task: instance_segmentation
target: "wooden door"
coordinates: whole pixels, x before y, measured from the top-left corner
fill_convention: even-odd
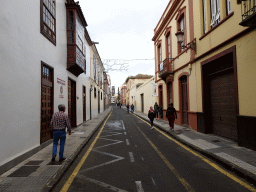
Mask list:
[[[145,95],[141,94],[141,112],[144,112],[144,96]]]
[[[98,91],[98,113],[100,113],[100,91]]]
[[[211,103],[212,123],[213,133],[217,135],[235,140],[237,140],[237,131],[236,112],[235,85],[234,87],[233,73],[230,73],[223,75],[212,78],[210,82],[211,94]]]
[[[182,124],[188,125],[189,124],[188,121],[189,123],[188,116],[188,103],[187,88],[187,77],[185,76],[184,75],[181,79],[181,85],[182,101]]]
[[[71,127],[76,127],[76,85],[75,81],[74,81],[70,79],[68,81],[68,114],[70,122]]]
[[[50,127],[50,123],[53,113],[53,69],[50,68],[43,64],[42,63],[41,78],[41,128],[40,139],[40,143],[42,143],[52,138],[52,132]]]
[[[86,88],[87,87],[83,86],[83,121],[86,121]]]

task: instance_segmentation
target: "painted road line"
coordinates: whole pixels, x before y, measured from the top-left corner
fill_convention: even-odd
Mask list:
[[[125,130],[125,128],[123,120],[121,120],[122,124],[123,130]]]
[[[130,140],[126,139],[126,144],[129,145],[130,145],[129,141]]]
[[[127,135],[126,131],[125,133],[124,131],[124,135]]]
[[[144,192],[141,182],[142,181],[135,181],[137,189],[138,192]]]
[[[168,167],[173,173],[181,183],[187,190],[187,191],[192,192],[194,192],[194,190],[189,184],[178,172],[174,167],[167,159],[158,149],[149,139],[141,130],[138,126],[138,125],[134,123],[138,129],[150,144],[162,159],[166,164]]]
[[[79,171],[87,158],[92,150],[99,137],[102,132],[103,128],[104,128],[107,121],[112,113],[112,111],[107,118],[102,126],[102,127],[96,137],[87,151],[84,155],[83,157],[78,164],[73,172],[70,176],[67,181],[62,188],[60,192],[64,192],[68,191],[69,188]]]
[[[128,192],[128,191],[118,188],[108,184],[104,183],[100,181],[89,178],[84,176],[85,175],[78,174],[77,177],[91,182],[96,184],[100,186],[113,191],[122,192]]]
[[[256,189],[251,186],[240,179],[232,174],[231,174],[220,167],[216,164],[205,158],[199,154],[192,150],[187,147],[178,141],[174,139],[173,138],[162,131],[161,132],[158,128],[154,128],[160,133],[163,134],[163,135],[177,144],[188,151],[202,160],[220,172],[228,177],[234,181],[238,183],[246,188],[251,191],[256,192]],[[146,123],[149,124],[148,122],[141,118],[137,116],[136,117],[140,119]]]
[[[152,181],[155,186],[156,186],[156,184],[152,176],[150,176]]]
[[[129,154],[131,162],[135,162],[135,160],[132,152],[129,152]]]
[[[142,157],[141,158],[144,162],[144,158]]]

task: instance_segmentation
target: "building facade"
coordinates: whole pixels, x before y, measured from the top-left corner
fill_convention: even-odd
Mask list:
[[[94,44],[90,47],[91,49],[91,59],[92,63],[91,68],[91,79],[90,83],[91,93],[91,117],[92,118],[96,116],[104,110],[104,102],[103,95],[104,93],[103,88],[104,90],[103,81],[103,74],[104,70],[105,70],[99,54],[95,45],[95,43],[92,43]]]
[[[256,81],[253,72],[256,70],[254,66],[256,54],[254,54],[256,37],[255,26],[240,26],[244,23],[248,24],[248,18],[244,18],[242,12],[246,6],[256,8],[252,1],[209,0],[191,1],[193,0],[177,1],[170,1],[166,9],[155,30],[155,34],[153,38],[155,44],[156,66],[156,80],[159,90],[159,104],[163,99],[164,110],[169,103],[173,102],[178,114],[178,118],[175,122],[181,125],[186,125],[199,132],[215,134],[230,139],[237,141],[239,145],[247,147],[255,150],[256,132],[254,128],[256,124],[255,119],[256,113],[253,106],[255,105],[256,101],[252,96],[256,90],[252,82]]]
[[[2,132],[0,136],[0,172],[7,170],[20,161],[39,150],[46,144],[51,142],[52,134],[50,127],[50,121],[53,113],[58,111],[58,104],[64,104],[73,128],[90,119],[90,78],[91,65],[90,58],[92,53],[91,48],[93,45],[86,28],[87,24],[80,5],[72,0],[48,1],[41,0],[37,1],[7,2],[0,8],[1,15],[0,23],[2,27],[0,29],[0,36],[1,86],[0,99],[1,103],[0,128]]]
[[[154,107],[155,102],[159,101],[158,100],[158,97],[154,96],[153,93],[153,85],[155,82],[155,78],[153,77],[149,79],[148,79],[143,83],[139,83],[130,88],[130,92],[129,99],[131,105],[132,103],[135,107],[135,110],[142,112],[147,114],[150,108],[150,106]]]

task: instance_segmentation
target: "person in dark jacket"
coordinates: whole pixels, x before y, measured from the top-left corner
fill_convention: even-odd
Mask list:
[[[160,118],[163,118],[163,107],[161,106],[159,106],[159,114]]]
[[[151,125],[151,129],[153,129],[153,123],[155,116],[155,114],[152,106],[151,106],[149,111],[148,114],[148,118],[150,119]]]
[[[127,107],[127,113],[129,113],[129,102],[126,107]]]
[[[176,110],[173,106],[173,103],[171,103],[167,109],[166,116],[169,122],[170,129],[173,130],[174,130],[174,125],[175,117],[177,120],[177,115]]]
[[[132,103],[131,107],[131,111],[133,114],[134,110],[134,105]]]
[[[157,102],[155,102],[154,109],[155,114],[156,116],[156,120],[159,120],[158,114],[159,110],[159,106],[158,106]]]

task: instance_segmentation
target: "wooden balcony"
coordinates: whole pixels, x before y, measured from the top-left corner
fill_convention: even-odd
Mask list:
[[[256,27],[256,1],[254,0],[239,0],[238,3],[239,4],[241,4],[242,18],[242,22],[239,23],[239,25],[246,27]]]
[[[173,73],[173,59],[171,58],[166,58],[165,60],[158,65],[159,75],[159,77],[165,80],[167,76],[168,76]]]
[[[67,70],[69,71],[76,76],[79,76],[80,74],[85,72],[86,68],[85,56],[82,53],[76,45],[68,45],[67,48],[68,53],[67,56]]]

